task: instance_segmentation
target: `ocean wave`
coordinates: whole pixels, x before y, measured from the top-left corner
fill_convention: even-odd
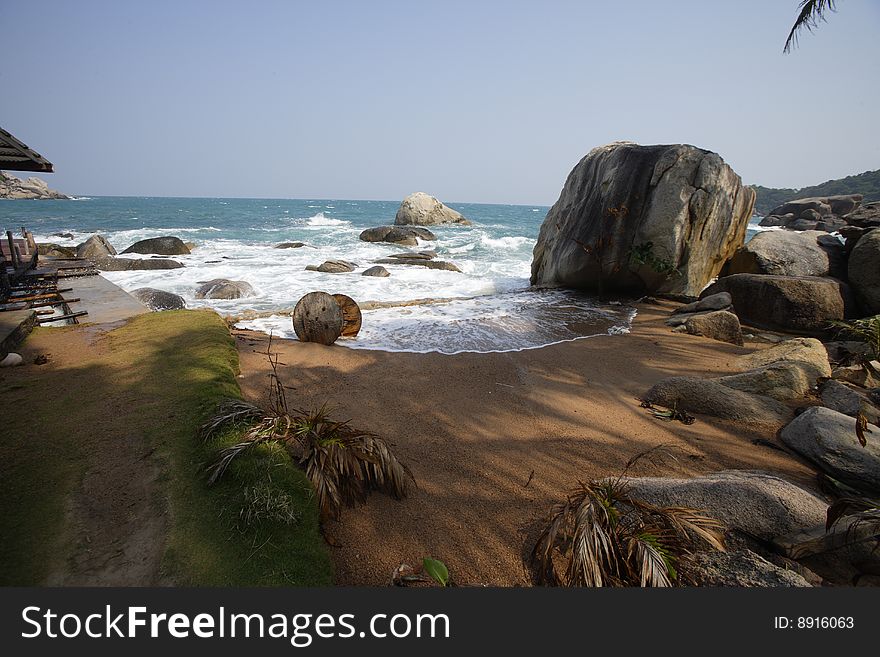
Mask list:
[[[328,217],[322,212],[320,212],[315,215],[306,219],[307,225],[313,227],[340,226],[346,226],[351,225],[349,221],[330,217]]]

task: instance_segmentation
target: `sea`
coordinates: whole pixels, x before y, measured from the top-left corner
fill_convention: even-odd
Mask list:
[[[98,232],[120,252],[140,239],[171,235],[196,245],[191,254],[174,257],[185,265],[182,269],[106,272],[102,275],[128,291],[148,286],[181,295],[189,308],[211,307],[222,315],[238,318],[237,326],[296,340],[291,319],[292,308],[303,295],[317,290],[348,295],[362,306],[362,331],[354,338],[341,338],[338,343],[350,348],[424,353],[501,352],[536,348],[564,341],[628,332],[635,310],[624,303],[600,303],[586,295],[563,290],[539,291],[529,290],[530,263],[540,226],[549,208],[540,206],[446,203],[472,221],[474,225],[430,227],[438,239],[410,247],[359,241],[359,234],[368,227],[393,224],[399,201],[114,197],[84,197],[73,200],[0,201],[0,217],[7,228],[26,226],[39,241],[73,247]],[[405,265],[384,265],[392,274],[388,278],[364,277],[360,273],[388,254],[424,249],[436,250],[438,259],[454,263],[462,273]],[[245,281],[253,287],[255,295],[235,300],[199,300],[194,295],[201,282],[218,278]],[[328,259],[342,259],[358,264],[353,273],[333,274],[305,270],[306,265],[319,265]],[[304,242],[305,248],[273,248],[281,242]],[[760,229],[755,222],[749,227],[749,238]]]

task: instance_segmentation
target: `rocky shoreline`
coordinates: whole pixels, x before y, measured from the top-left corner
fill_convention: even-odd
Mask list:
[[[72,197],[57,191],[50,189],[45,181],[36,177],[30,177],[26,179],[21,179],[6,172],[0,171],[0,199],[21,200],[37,200],[72,199]]]

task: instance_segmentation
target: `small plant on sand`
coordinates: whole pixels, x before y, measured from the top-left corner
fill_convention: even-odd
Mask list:
[[[562,586],[617,587],[634,586],[667,587],[691,584],[688,574],[677,570],[681,557],[701,547],[724,551],[723,525],[697,510],[683,507],[659,507],[643,501],[632,494],[624,478],[626,471],[643,454],[630,461],[620,475],[612,479],[589,480],[570,492],[566,501],[552,507],[548,524],[541,533],[531,555],[531,561],[536,570],[539,583]]]
[[[271,338],[267,351],[272,370],[270,377],[270,404],[268,410],[241,400],[227,400],[221,404],[216,415],[202,426],[202,439],[209,440],[225,427],[234,424],[246,426],[241,442],[220,451],[216,460],[208,466],[208,483],[213,484],[221,478],[234,460],[261,444],[276,443],[285,447],[313,485],[322,519],[338,519],[343,505],[351,506],[365,501],[372,490],[384,492],[397,499],[405,497],[412,476],[408,468],[397,459],[382,439],[370,433],[354,429],[349,423],[332,420],[326,407],[309,412],[288,409],[285,391],[277,372],[278,358],[271,354]]]
[[[835,321],[831,323],[832,328],[837,329],[840,335],[864,343],[867,347],[873,359],[880,359],[880,315],[849,321]]]

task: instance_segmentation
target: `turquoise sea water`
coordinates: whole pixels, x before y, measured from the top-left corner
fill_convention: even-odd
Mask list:
[[[176,270],[109,272],[103,275],[128,290],[150,286],[182,295],[190,307],[211,306],[223,314],[251,317],[239,325],[295,338],[288,313],[302,295],[314,289],[346,294],[368,307],[377,301],[381,307],[365,311],[362,333],[355,339],[340,342],[350,347],[424,352],[497,351],[525,349],[607,332],[625,332],[633,311],[623,306],[599,306],[586,296],[564,292],[528,292],[532,250],[547,207],[456,203],[447,203],[474,222],[470,227],[452,226],[432,228],[438,241],[420,243],[420,248],[436,249],[439,259],[455,262],[461,273],[389,264],[390,278],[363,277],[359,273],[373,264],[373,260],[408,249],[391,245],[361,242],[357,237],[364,228],[393,223],[399,201],[97,197],[66,201],[0,201],[0,216],[7,227],[27,226],[39,240],[74,246],[96,232],[106,236],[119,252],[139,239],[172,234],[197,245],[191,255],[177,257],[186,267]],[[196,300],[194,293],[200,282],[215,278],[243,280],[254,286],[254,296],[236,300]],[[335,258],[348,260],[359,265],[353,274],[328,274],[306,271],[304,266]],[[297,249],[274,249],[275,244],[287,241],[303,241],[309,246]],[[445,303],[411,303],[431,299],[452,300]],[[56,233],[72,233],[70,238],[58,237]]]

